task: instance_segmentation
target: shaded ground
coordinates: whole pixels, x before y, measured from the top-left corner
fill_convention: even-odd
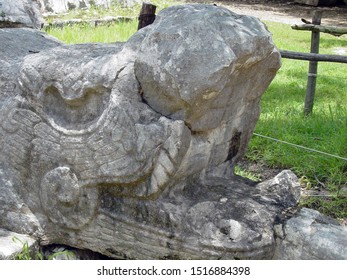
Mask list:
[[[251,15],[263,20],[286,23],[289,24],[297,24],[302,23],[301,18],[311,21],[314,10],[322,10],[323,12],[322,24],[347,27],[347,6],[342,4],[334,7],[314,7],[295,3],[294,0],[222,0],[213,1],[209,0],[208,2],[227,7],[233,11],[240,14]],[[205,3],[207,1],[199,0],[192,0],[186,2],[201,2]]]

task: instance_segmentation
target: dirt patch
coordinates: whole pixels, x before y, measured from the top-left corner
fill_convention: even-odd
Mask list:
[[[220,1],[207,1],[207,2],[226,7],[232,11],[239,14],[249,15],[257,17],[261,20],[278,22],[290,24],[301,24],[301,18],[311,21],[314,10],[319,10],[323,11],[322,24],[326,25],[341,26],[347,27],[347,6],[342,4],[342,0],[340,5],[329,7],[314,7],[295,3],[294,0],[222,0]],[[206,1],[199,0],[195,1],[189,2],[202,2],[206,3]]]
[[[249,161],[245,159],[241,160],[236,164],[241,168],[241,169],[249,172],[259,179],[258,181],[263,181],[274,178],[274,177],[280,173],[284,169],[276,168],[272,168],[261,162],[257,162]]]

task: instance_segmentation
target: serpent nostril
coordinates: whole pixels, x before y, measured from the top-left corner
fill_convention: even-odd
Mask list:
[[[230,233],[230,228],[228,227],[222,227],[221,229],[220,227],[220,232],[224,235],[229,235]]]

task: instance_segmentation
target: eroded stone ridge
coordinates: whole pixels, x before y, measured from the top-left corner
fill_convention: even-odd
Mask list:
[[[209,5],[184,5],[166,9],[159,13],[154,24],[139,31],[127,43],[63,45],[47,37],[41,48],[32,51],[24,46],[18,50],[13,70],[8,55],[10,48],[2,50],[0,59],[14,75],[1,74],[0,89],[0,174],[1,226],[16,232],[27,233],[39,237],[42,244],[59,243],[91,249],[112,257],[131,258],[271,258],[274,250],[273,224],[284,208],[295,205],[298,199],[298,184],[293,173],[283,173],[284,179],[269,182],[270,187],[252,184],[233,175],[233,166],[244,153],[259,115],[260,98],[280,67],[280,56],[265,26],[255,18],[238,15],[226,9]],[[1,30],[0,36],[10,36],[14,43],[18,38],[11,31]]]
[[[347,227],[339,224],[336,220],[326,216],[312,209],[303,208],[293,217],[287,221],[277,233],[278,237],[277,239],[278,245],[275,252],[274,258],[277,259],[293,260],[297,259],[304,260],[347,260]]]

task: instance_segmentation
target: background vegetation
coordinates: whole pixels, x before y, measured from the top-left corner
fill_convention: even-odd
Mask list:
[[[347,64],[320,62],[318,66],[318,74],[313,113],[306,118],[303,113],[307,79],[308,62],[295,60],[283,59],[281,69],[262,98],[262,113],[256,127],[255,132],[262,135],[268,136],[345,158],[347,158]],[[315,196],[303,200],[303,205],[314,207],[327,214],[341,218],[347,217],[347,160],[340,159],[304,150],[259,137],[255,135],[251,140],[246,158],[252,161],[262,162],[267,166],[281,168],[289,168],[297,174],[307,189],[316,189]],[[289,25],[277,23],[267,22],[267,26],[273,35],[273,39],[277,47],[281,49],[304,52],[310,52],[310,32],[292,30]],[[339,48],[347,49],[347,36],[337,37],[326,34],[321,34],[320,53],[332,54]]]
[[[336,63],[319,62],[316,94],[313,114],[305,118],[303,108],[306,89],[308,62],[295,60],[283,59],[283,64],[276,77],[262,98],[262,113],[255,129],[256,133],[342,157],[347,158],[347,65]],[[251,162],[255,162],[264,169],[269,168],[291,169],[300,177],[304,190],[315,190],[314,195],[304,197],[301,204],[316,209],[334,217],[343,219],[347,217],[347,161],[304,150],[254,135],[250,142],[246,160]],[[141,6],[135,6],[131,9],[115,6],[111,9],[106,11],[99,8],[94,8],[89,11],[76,11],[59,18],[58,20],[76,18],[101,18],[105,16],[122,16],[133,17],[134,20],[94,27],[89,24],[72,25],[61,28],[46,28],[48,33],[69,44],[91,42],[105,42],[126,41],[137,29],[137,18]],[[289,25],[270,22],[266,22],[269,30],[277,47],[281,49],[304,52],[309,52],[310,46],[310,32],[292,30]],[[347,49],[347,36],[336,37],[326,34],[321,34],[320,53],[333,54],[338,48]],[[258,178],[262,170],[250,172],[237,166],[237,171],[254,179]],[[172,1],[164,1],[156,0],[151,2],[157,5],[159,10],[172,5]],[[57,20],[50,17],[49,21]]]

